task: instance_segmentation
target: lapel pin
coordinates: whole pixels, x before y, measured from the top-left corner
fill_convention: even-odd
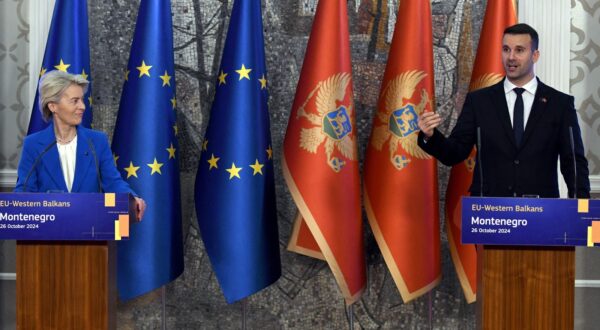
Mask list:
[[[546,103],[547,101],[548,100],[544,97],[541,97],[540,100],[542,103]]]

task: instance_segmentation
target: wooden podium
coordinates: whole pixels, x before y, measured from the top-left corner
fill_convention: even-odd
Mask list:
[[[77,241],[73,242],[33,241],[17,241],[17,329],[116,329],[115,309],[116,303],[116,248],[113,242],[99,242]]]
[[[477,329],[572,329],[574,325],[574,311],[575,247],[555,247],[489,246],[478,246],[477,307]]]
[[[129,219],[134,216],[133,199],[129,194],[93,193],[66,194],[60,193],[44,194],[40,193],[2,193],[0,197],[0,239],[17,239],[17,298],[17,329],[116,329],[117,282],[116,277],[116,240],[129,236]]]
[[[600,244],[600,200],[544,198],[462,197],[462,207],[461,240],[463,244],[477,244],[477,329],[572,329],[574,325],[575,251],[575,246],[594,246]]]

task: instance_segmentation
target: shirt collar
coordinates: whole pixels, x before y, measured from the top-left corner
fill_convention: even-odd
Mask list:
[[[537,89],[538,83],[538,78],[534,76],[529,82],[522,86],[526,91],[533,95],[535,95]],[[504,88],[505,94],[507,94],[513,90],[513,89],[518,87],[507,79],[505,77],[504,82]]]

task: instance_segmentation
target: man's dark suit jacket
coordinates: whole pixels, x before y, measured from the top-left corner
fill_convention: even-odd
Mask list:
[[[456,125],[448,138],[444,137],[438,130],[424,143],[424,133],[419,133],[418,143],[421,148],[449,167],[466,159],[477,142],[477,127],[481,130],[481,165],[476,164],[470,191],[473,196],[480,195],[482,186],[484,196],[506,197],[510,196],[537,195],[541,197],[559,197],[557,166],[560,157],[561,172],[567,184],[569,196],[573,196],[574,187],[574,171],[573,156],[570,140],[570,126],[573,132],[575,158],[577,177],[577,196],[581,198],[589,198],[590,190],[588,165],[586,160],[573,97],[555,90],[538,80],[538,86],[529,118],[527,122],[521,146],[517,148],[510,119],[502,81],[489,87],[474,91],[468,94]],[[480,168],[483,173],[483,185],[480,181]]]

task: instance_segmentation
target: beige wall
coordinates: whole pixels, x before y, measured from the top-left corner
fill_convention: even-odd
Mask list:
[[[29,1],[23,0],[16,1],[0,1],[0,8],[0,83],[0,186],[5,186],[15,179],[14,172],[17,166],[22,142],[22,138],[27,128],[29,118],[27,109],[30,97],[28,89],[29,77],[29,28],[28,15]]]
[[[578,0],[571,1],[570,40],[570,93],[574,96],[580,119],[590,171],[593,194],[593,198],[600,197],[599,185],[600,169],[600,0]],[[575,329],[596,329],[600,323],[600,315],[593,306],[597,306],[600,301],[600,248],[577,248],[576,261],[575,321]]]
[[[590,173],[596,177],[600,175],[600,0],[578,0],[572,1],[570,29],[571,33],[570,44],[571,56],[570,67],[570,93],[574,95],[579,113],[587,149],[587,157],[589,161]]]

